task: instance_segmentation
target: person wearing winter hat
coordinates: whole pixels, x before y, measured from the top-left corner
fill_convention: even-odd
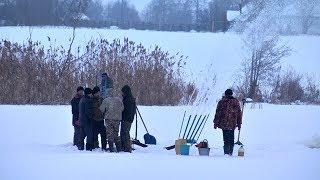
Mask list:
[[[126,85],[121,89],[123,99],[122,101],[124,106],[124,110],[122,112],[122,116],[120,132],[120,137],[122,145],[123,151],[128,152],[132,152],[130,136],[130,131],[136,112],[136,104],[135,99],[132,94],[130,86]]]
[[[74,128],[73,145],[78,147],[79,149],[81,144],[81,142],[80,144],[82,133],[82,129],[80,125],[79,112],[79,103],[84,94],[84,88],[81,86],[79,86],[75,95],[72,99],[71,101],[72,117],[72,124]]]
[[[102,113],[99,107],[101,106],[103,99],[101,96],[100,92],[100,88],[97,86],[93,88],[93,117],[92,126],[94,141],[94,148],[98,148],[99,146],[98,136],[100,133],[101,141],[101,146],[102,150],[106,151],[107,140],[106,137],[106,128],[104,124],[104,118]]]
[[[82,135],[81,143],[82,147],[81,150],[85,149],[84,148],[84,140],[85,136],[87,137],[86,148],[86,150],[91,151],[92,151],[93,147],[93,134],[92,130],[93,112],[93,106],[92,91],[90,88],[86,88],[84,91],[85,95],[84,96],[80,101],[79,106],[79,110],[80,120],[81,126],[84,130],[85,135],[83,137]]]
[[[223,133],[224,147],[224,154],[227,155],[225,154],[232,156],[233,152],[234,142],[234,130],[238,127],[239,131],[240,130],[242,122],[242,118],[241,109],[239,101],[235,98],[233,96],[233,92],[230,88],[225,91],[225,95],[218,103],[214,120],[214,129],[218,128],[222,129]]]

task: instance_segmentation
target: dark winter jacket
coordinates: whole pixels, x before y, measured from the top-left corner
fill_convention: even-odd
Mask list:
[[[222,100],[220,100],[217,106],[216,112],[214,120],[214,127],[217,127],[224,130],[233,130],[237,128],[235,127],[241,128],[242,120],[242,115],[239,101],[235,98],[231,96],[227,96],[229,97],[223,97]]]
[[[91,99],[93,99],[93,120],[98,121],[103,121],[104,117],[103,118],[103,114],[100,110],[100,107],[102,103],[103,99],[102,97],[95,97],[95,96]]]
[[[72,116],[72,122],[73,126],[75,126],[75,122],[79,120],[79,103],[82,97],[83,96],[81,96],[77,94],[76,94],[71,101],[72,111],[73,118]]]
[[[81,126],[83,127],[87,126],[91,126],[91,122],[93,121],[93,99],[90,97],[86,95],[80,100],[79,107],[79,111]]]
[[[136,113],[136,103],[134,97],[133,97],[130,89],[124,87],[122,90],[123,94],[124,92],[123,101],[124,109],[122,113],[122,120],[125,121],[133,123],[134,117]]]

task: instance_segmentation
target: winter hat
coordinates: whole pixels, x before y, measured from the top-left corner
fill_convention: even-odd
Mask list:
[[[100,92],[100,88],[97,86],[96,85],[93,89],[92,94],[94,94],[98,92]]]
[[[84,91],[84,88],[81,86],[80,85],[77,89],[77,92],[82,91]]]
[[[92,89],[90,88],[85,88],[84,93],[86,94],[84,95],[92,94]]]
[[[233,91],[231,89],[227,89],[225,92],[225,95],[228,96],[232,96],[233,95]]]
[[[124,87],[120,90],[127,96],[132,96],[132,94],[131,89],[129,85],[127,85],[123,86]]]

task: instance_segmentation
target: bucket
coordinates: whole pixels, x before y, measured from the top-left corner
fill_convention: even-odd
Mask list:
[[[210,148],[198,148],[199,154],[201,156],[209,156],[210,150]]]
[[[180,145],[182,144],[186,144],[187,143],[186,139],[179,139],[175,141],[175,149],[176,155],[180,155]]]
[[[190,145],[185,144],[181,144],[180,147],[180,154],[183,155],[189,155],[190,147]]]

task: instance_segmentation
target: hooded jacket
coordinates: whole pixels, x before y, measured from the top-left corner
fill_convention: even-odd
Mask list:
[[[136,113],[136,103],[131,91],[130,87],[128,86],[124,86],[121,91],[122,91],[124,96],[123,97],[123,101],[124,109],[122,113],[122,120],[125,121],[132,123],[134,119],[134,117]]]

